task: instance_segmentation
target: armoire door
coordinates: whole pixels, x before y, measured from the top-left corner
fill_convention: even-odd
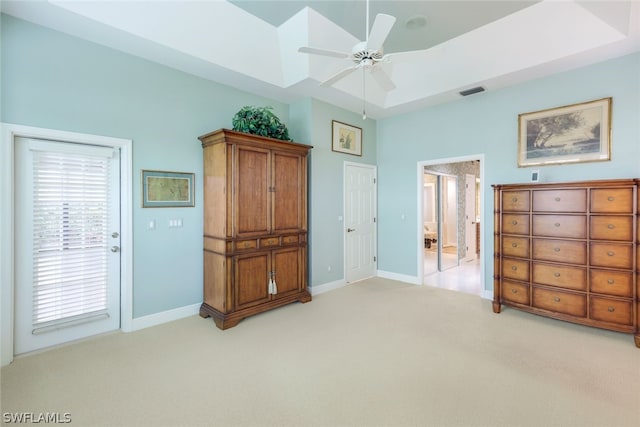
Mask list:
[[[286,153],[273,152],[272,159],[272,177],[273,210],[272,231],[275,233],[283,233],[289,231],[295,232],[303,228],[304,219],[303,217],[306,200],[303,188],[306,170],[304,163],[305,158],[298,155],[294,155]]]
[[[277,288],[277,293],[273,295],[274,298],[283,297],[292,292],[297,292],[301,290],[302,278],[300,270],[300,249],[296,247],[276,250],[272,251],[272,269]]]
[[[270,202],[269,197],[270,193],[269,160],[270,154],[269,150],[245,146],[235,146],[234,185],[234,208],[233,215],[235,216],[233,236],[249,236],[269,233],[271,227],[270,220]]]
[[[234,305],[236,310],[261,304],[269,301],[270,297],[268,284],[271,270],[270,266],[271,262],[269,252],[260,252],[246,255],[241,255],[234,257],[235,268],[234,269]]]

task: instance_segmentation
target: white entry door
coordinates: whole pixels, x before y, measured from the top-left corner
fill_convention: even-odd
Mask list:
[[[120,164],[118,148],[23,138],[16,138],[15,215],[15,274],[14,353],[20,354],[120,328]]]
[[[344,183],[345,205],[345,280],[349,283],[375,276],[377,268],[376,247],[377,238],[376,217],[377,213],[376,206],[376,168],[372,166],[352,163],[345,163]]]

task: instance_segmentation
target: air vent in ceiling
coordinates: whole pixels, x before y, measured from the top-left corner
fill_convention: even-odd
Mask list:
[[[486,90],[482,87],[480,86],[469,89],[458,92],[463,96],[467,96],[485,91]]]

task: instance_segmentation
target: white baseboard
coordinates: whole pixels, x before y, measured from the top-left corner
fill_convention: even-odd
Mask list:
[[[133,318],[131,331],[134,331],[147,328],[194,315],[199,313],[201,303],[186,306],[137,318]]]
[[[421,285],[422,283],[417,276],[413,276],[384,271],[379,269],[377,272],[377,276],[383,278],[404,282],[416,285]]]
[[[347,285],[343,278],[342,280],[327,283],[319,285],[312,286],[308,287],[311,294],[313,296],[326,292],[341,288]]]

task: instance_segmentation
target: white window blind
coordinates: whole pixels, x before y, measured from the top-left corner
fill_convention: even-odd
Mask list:
[[[92,153],[80,154],[33,150],[33,157],[33,263],[33,333],[40,333],[108,316],[108,253],[109,174],[111,157],[102,149]]]

